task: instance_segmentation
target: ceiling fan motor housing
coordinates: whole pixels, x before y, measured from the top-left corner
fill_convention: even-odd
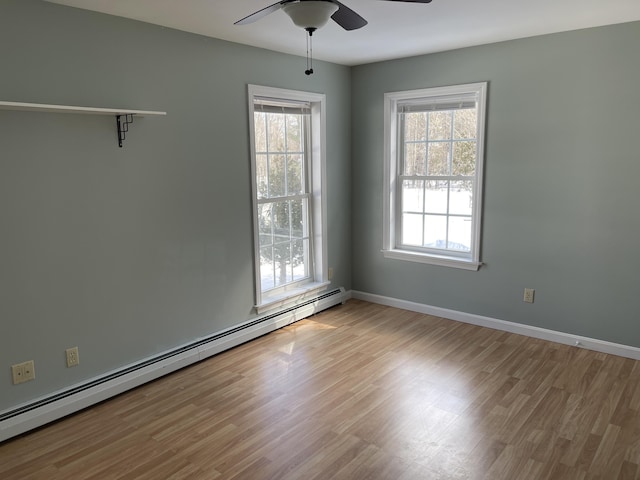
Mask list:
[[[331,1],[321,0],[305,0],[303,1],[291,2],[282,4],[282,8],[291,19],[295,25],[304,29],[310,32],[314,31],[325,25],[334,13],[338,10],[339,6]]]

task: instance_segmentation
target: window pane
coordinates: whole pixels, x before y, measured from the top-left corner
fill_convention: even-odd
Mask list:
[[[277,202],[273,204],[273,229],[276,243],[289,240],[290,236],[289,201],[284,201],[282,202]]]
[[[272,246],[260,248],[260,265],[261,287],[263,291],[273,288],[275,286],[274,267],[274,263],[273,261],[274,255]]]
[[[447,140],[451,138],[452,115],[452,111],[438,111],[429,113],[429,140]]]
[[[292,152],[302,152],[302,115],[286,115],[287,129],[287,151]]]
[[[449,195],[449,213],[454,214],[471,215],[473,206],[473,181],[455,181],[451,183],[451,189]]]
[[[268,198],[268,179],[267,154],[256,154],[256,177],[257,197],[260,198]]]
[[[292,281],[291,256],[291,248],[290,244],[288,241],[275,244],[273,249],[274,255],[273,261],[275,268],[275,286],[280,286]]]
[[[472,176],[475,174],[476,153],[476,141],[463,141],[461,142],[454,142],[453,153],[453,175]]]
[[[434,248],[446,248],[447,222],[446,216],[434,215],[425,215],[424,234],[424,246]]]
[[[291,201],[291,238],[302,238],[308,236],[307,229],[306,214],[305,214],[307,203],[307,199],[300,199]]]
[[[296,155],[287,155],[287,195],[297,195],[304,192],[303,185],[303,168],[302,155],[296,154]]]
[[[292,242],[292,257],[293,261],[292,276],[292,281],[297,281],[302,279],[308,277],[307,264],[309,263],[305,260],[308,258],[308,238],[303,240],[296,240]]]
[[[456,110],[454,113],[454,139],[475,139],[477,130],[477,112],[475,108],[474,109]]]
[[[285,159],[285,155],[269,155],[269,198],[271,198],[285,195],[285,182],[286,178]]]
[[[423,188],[424,184],[424,180],[403,180],[402,185],[402,212],[423,212],[424,204],[424,193]]]
[[[259,240],[261,246],[270,245],[273,243],[273,235],[272,228],[273,224],[272,215],[272,204],[263,204],[258,206],[258,216]]]
[[[419,214],[408,214],[406,213],[402,215],[402,243],[406,245],[422,246],[422,231],[423,227],[422,223],[423,219],[423,215]]]
[[[426,186],[425,197],[425,212],[430,213],[447,213],[448,205],[448,181],[428,181]]]
[[[255,112],[254,115],[254,124],[255,142],[255,146],[256,152],[266,152],[266,114]]]
[[[405,141],[409,142],[412,141],[426,141],[427,125],[427,113],[410,113],[404,115],[404,123]]]
[[[442,175],[446,176],[450,175],[449,164],[450,150],[451,144],[448,142],[429,143],[428,154],[428,164],[427,175]]]
[[[426,175],[426,143],[409,143],[405,145],[404,166],[404,175]]]
[[[471,217],[449,217],[449,239],[447,248],[458,251],[469,252],[471,244],[471,228],[472,224]]]
[[[283,152],[285,149],[285,115],[281,114],[267,113],[268,131],[268,150],[271,152]]]

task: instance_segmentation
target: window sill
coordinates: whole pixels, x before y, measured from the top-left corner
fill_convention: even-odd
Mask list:
[[[255,306],[256,311],[259,315],[268,311],[292,305],[304,300],[326,289],[330,284],[330,282],[312,282],[299,287],[288,290],[275,295],[265,296],[262,303]]]
[[[394,249],[395,250],[381,250],[385,258],[435,265],[461,269],[477,271],[483,263],[454,257],[440,256]]]

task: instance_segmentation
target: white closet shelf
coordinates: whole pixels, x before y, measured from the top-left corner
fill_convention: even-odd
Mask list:
[[[0,110],[26,111],[56,113],[66,113],[96,115],[107,115],[116,117],[118,138],[119,146],[122,147],[122,143],[126,136],[129,124],[133,123],[133,117],[156,116],[164,116],[167,112],[157,111],[151,111],[127,109],[120,109],[61,105],[0,101]]]

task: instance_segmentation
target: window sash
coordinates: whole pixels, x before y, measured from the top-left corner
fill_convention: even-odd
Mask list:
[[[299,195],[291,197],[280,197],[263,201],[258,204],[259,216],[262,221],[263,217],[260,207],[287,203],[288,207],[285,225],[278,225],[272,215],[266,228],[263,231],[261,223],[259,233],[260,263],[260,277],[261,292],[266,293],[276,291],[306,281],[311,277],[312,259],[311,225],[309,215],[309,205],[310,199],[308,195]],[[298,224],[294,222],[291,204],[297,201],[301,201],[301,217]],[[267,262],[263,262],[263,253],[271,251]],[[283,255],[281,248],[290,257],[277,259],[277,255]],[[303,260],[295,265],[294,258],[298,254]],[[284,269],[284,281],[279,279],[283,274]],[[273,215],[273,211],[269,212]]]
[[[287,192],[290,186],[289,179],[289,163],[295,156],[301,156],[301,166],[299,191],[304,195],[310,192],[311,179],[310,176],[311,172],[309,150],[307,146],[311,144],[310,121],[309,117],[301,116],[302,123],[300,127],[301,133],[298,149],[290,149],[289,139],[287,130],[288,124],[286,117],[290,115],[298,116],[300,113],[294,113],[270,112],[270,115],[280,115],[285,118],[283,122],[284,130],[284,148],[281,150],[275,149],[271,149],[270,140],[271,138],[268,120],[270,116],[265,116],[264,149],[258,149],[258,145],[254,145],[254,153],[257,170],[258,159],[264,157],[264,178],[261,179],[256,177],[256,181],[259,187],[262,180],[266,185],[266,190],[255,192],[258,200],[273,198],[283,196],[287,196],[277,193],[273,194],[271,190],[272,182],[272,175],[271,162],[281,156],[284,163],[284,178],[282,181],[281,191]],[[262,112],[254,112],[253,121],[255,130],[256,117],[255,113],[264,113]],[[256,176],[260,173],[256,171]]]
[[[429,210],[425,199],[426,195],[423,193],[422,205],[421,209],[412,209],[404,206],[402,198],[404,190],[401,185],[398,189],[395,229],[396,247],[421,252],[428,252],[440,255],[444,254],[462,258],[470,258],[475,248],[473,234],[476,220],[473,215],[473,211],[466,213],[453,213],[448,197],[445,211]],[[444,237],[438,240],[444,241],[445,246],[436,246],[428,244],[425,239],[426,233],[426,218],[436,218],[436,216],[444,220]],[[449,247],[449,244],[462,244],[454,240],[455,235],[452,231],[452,219],[466,220],[470,221],[468,250],[459,248]],[[405,237],[403,232],[405,227],[404,219],[405,215],[421,217],[421,227],[420,236],[422,240],[419,245],[409,242]],[[415,177],[406,177],[412,181]],[[461,180],[457,176],[454,181]]]

